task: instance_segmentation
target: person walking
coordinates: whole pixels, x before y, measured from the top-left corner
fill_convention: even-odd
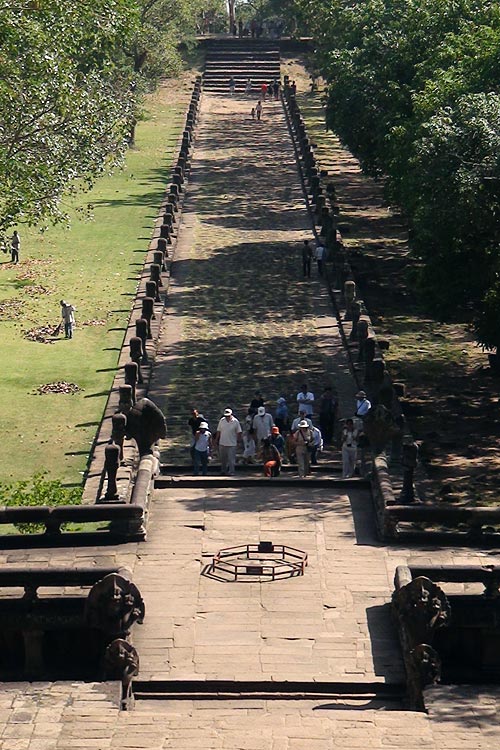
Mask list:
[[[257,121],[260,121],[261,119],[263,109],[261,101],[259,100],[255,108],[256,118],[257,116]]]
[[[331,386],[326,386],[319,400],[319,425],[325,444],[330,445],[333,439],[335,428],[335,423],[338,407],[338,403],[333,394]]]
[[[279,476],[281,468],[281,456],[277,448],[272,444],[270,436],[263,440],[261,455],[263,463],[265,476],[269,478]]]
[[[20,245],[20,238],[16,229],[12,235],[11,242],[11,259],[12,263],[17,264],[19,263]]]
[[[252,82],[250,78],[248,78],[246,83],[245,92],[246,96],[251,95],[252,91]]]
[[[315,258],[317,263],[318,275],[323,277],[324,267],[324,263],[326,255],[326,249],[324,245],[319,241],[315,250]]]
[[[229,89],[231,96],[234,95],[235,91],[235,80],[233,76],[231,76],[229,80]]]
[[[193,454],[194,470],[194,475],[198,476],[201,468],[201,473],[204,477],[207,474],[208,462],[212,445],[212,437],[208,427],[208,423],[204,421],[200,423],[199,428],[196,432],[194,438]]]
[[[313,424],[312,420],[307,416],[306,411],[303,407],[300,407],[298,416],[292,421],[291,428],[291,432],[294,433],[298,428],[299,422],[303,421],[303,420],[307,422],[309,427],[312,428]]]
[[[199,412],[196,408],[192,408],[191,415],[188,421],[188,424],[192,432],[190,451],[193,462],[194,464],[194,453],[195,437],[202,423],[206,422],[204,415]],[[207,424],[207,430],[208,428],[208,422]]]
[[[313,437],[313,443],[311,449],[310,461],[311,465],[317,465],[317,459],[318,455],[323,449],[323,440],[321,432],[319,428],[314,425],[311,429]]]
[[[304,240],[301,253],[302,258],[303,278],[311,278],[311,263],[313,252],[309,240]]]
[[[263,440],[271,435],[271,431],[274,424],[271,414],[267,413],[264,406],[259,406],[256,414],[253,418],[252,427],[257,450],[259,450]]]
[[[342,474],[343,478],[349,478],[353,476],[356,468],[358,437],[358,431],[354,426],[353,419],[347,419],[344,427],[342,431]]]
[[[313,436],[311,428],[308,425],[307,421],[304,419],[299,422],[298,429],[293,435],[295,444],[295,452],[297,461],[299,477],[304,478],[310,473],[310,453],[313,443]]]
[[[242,438],[242,429],[240,423],[233,414],[231,408],[226,408],[218,424],[215,436],[215,442],[218,448],[221,465],[221,474],[230,476],[234,476],[235,470],[236,457],[237,447]]]
[[[289,426],[289,412],[288,407],[286,401],[284,397],[279,397],[277,401],[277,406],[275,412],[275,424],[279,429],[282,432],[286,431]]]
[[[266,101],[267,95],[268,87],[267,83],[263,82],[261,85],[261,96],[263,101]]]
[[[310,417],[313,413],[314,395],[312,392],[308,391],[308,386],[305,382],[301,387],[301,391],[297,395],[296,399],[298,404],[298,411],[304,411],[306,416]]]
[[[75,316],[76,308],[71,304],[63,300],[60,301],[61,309],[61,316],[64,324],[65,336],[66,339],[73,339],[73,331],[75,323]]]
[[[246,464],[252,464],[256,453],[256,448],[252,424],[253,418],[250,414],[247,415],[243,424],[243,430],[242,434],[243,440],[243,462]]]

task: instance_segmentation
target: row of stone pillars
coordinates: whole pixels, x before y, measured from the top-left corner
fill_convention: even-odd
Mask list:
[[[160,293],[163,288],[163,274],[169,273],[168,263],[170,259],[169,250],[176,238],[183,198],[191,167],[191,158],[195,127],[198,119],[201,94],[201,76],[197,76],[185,121],[179,153],[173,169],[171,182],[168,188],[160,232],[149,268],[149,279],[145,284],[145,293],[141,301],[141,315],[135,322],[135,335],[128,340],[130,359],[124,366],[124,384],[119,387],[119,403],[118,410],[112,417],[112,436],[105,450],[105,471],[107,478],[107,487],[102,502],[115,502],[119,498],[117,486],[117,474],[120,464],[123,460],[123,445],[127,432],[127,415],[137,400],[137,386],[145,383],[142,367],[150,365],[147,342],[153,339],[152,322],[155,318],[155,304],[165,302]]]
[[[283,101],[296,147],[312,217],[318,229],[319,237],[326,247],[328,264],[327,279],[332,293],[334,288],[339,289],[345,311],[342,321],[342,328],[348,350],[353,346],[358,347],[357,360],[350,354],[354,373],[362,374],[362,382],[375,408],[371,416],[371,421],[365,425],[367,435],[371,431],[372,448],[376,452],[384,449],[387,443],[391,442],[390,459],[397,463],[401,461],[404,474],[400,502],[412,502],[415,498],[413,486],[413,476],[417,461],[417,445],[412,441],[403,442],[405,423],[398,397],[404,395],[404,388],[399,384],[393,384],[386,370],[384,359],[381,352],[390,345],[387,341],[378,341],[370,327],[370,322],[358,293],[351,267],[338,225],[339,210],[334,183],[328,179],[328,172],[322,170],[315,154],[315,145],[309,137],[294,91],[290,85],[289,78],[285,75],[283,91]],[[347,328],[345,323],[351,323],[350,332]]]

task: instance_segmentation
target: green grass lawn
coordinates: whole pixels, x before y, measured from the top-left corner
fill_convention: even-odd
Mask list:
[[[0,482],[26,478],[42,470],[69,485],[80,483],[114,375],[131,306],[161,200],[169,181],[171,164],[191,91],[193,75],[186,74],[178,82],[169,82],[147,100],[147,117],[137,128],[135,148],[129,151],[124,167],[113,175],[102,178],[91,193],[81,196],[68,207],[72,218],[71,227],[52,227],[43,232],[21,227],[21,263],[15,267],[8,263],[9,257],[0,253],[0,339],[2,351],[0,386]],[[26,339],[23,332],[48,324],[55,326],[60,322],[60,301],[63,297],[77,307],[77,323],[74,340],[66,341],[63,334],[52,343],[38,343]],[[73,395],[65,394],[37,395],[36,388],[55,381],[76,383],[82,390]],[[92,219],[80,219],[81,208],[91,203]],[[99,321],[98,325],[84,325],[91,321]]]

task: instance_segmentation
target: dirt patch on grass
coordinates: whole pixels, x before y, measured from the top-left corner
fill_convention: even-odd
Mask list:
[[[23,313],[23,301],[18,299],[9,299],[0,301],[0,321],[15,320],[20,319]]]
[[[39,395],[54,394],[75,394],[84,390],[76,384],[64,381],[58,381],[56,382],[50,383],[38,386],[35,390],[35,393]]]
[[[427,499],[441,499],[480,504],[497,503],[497,488],[500,471],[500,442],[496,420],[500,399],[500,382],[487,366],[486,356],[475,344],[469,332],[466,320],[451,324],[443,324],[430,318],[412,289],[408,273],[414,263],[409,253],[406,224],[400,214],[384,202],[383,185],[362,175],[356,159],[344,148],[333,134],[325,132],[322,92],[310,94],[310,81],[298,58],[285,63],[285,71],[297,81],[299,102],[311,136],[316,145],[321,168],[327,170],[336,187],[340,211],[339,219],[345,244],[348,248],[360,295],[369,311],[378,336],[391,343],[386,359],[393,380],[404,384],[406,391],[403,406],[411,431],[421,445],[421,458],[427,472],[421,488]]]

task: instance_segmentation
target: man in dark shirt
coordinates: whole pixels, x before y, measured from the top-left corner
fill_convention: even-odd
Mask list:
[[[311,278],[311,262],[313,254],[313,250],[310,244],[309,240],[304,240],[302,248],[302,258],[303,274],[304,278]]]
[[[320,429],[325,444],[331,444],[334,435],[335,423],[335,419],[338,407],[338,403],[333,394],[331,387],[325,387],[319,401],[319,415]]]

